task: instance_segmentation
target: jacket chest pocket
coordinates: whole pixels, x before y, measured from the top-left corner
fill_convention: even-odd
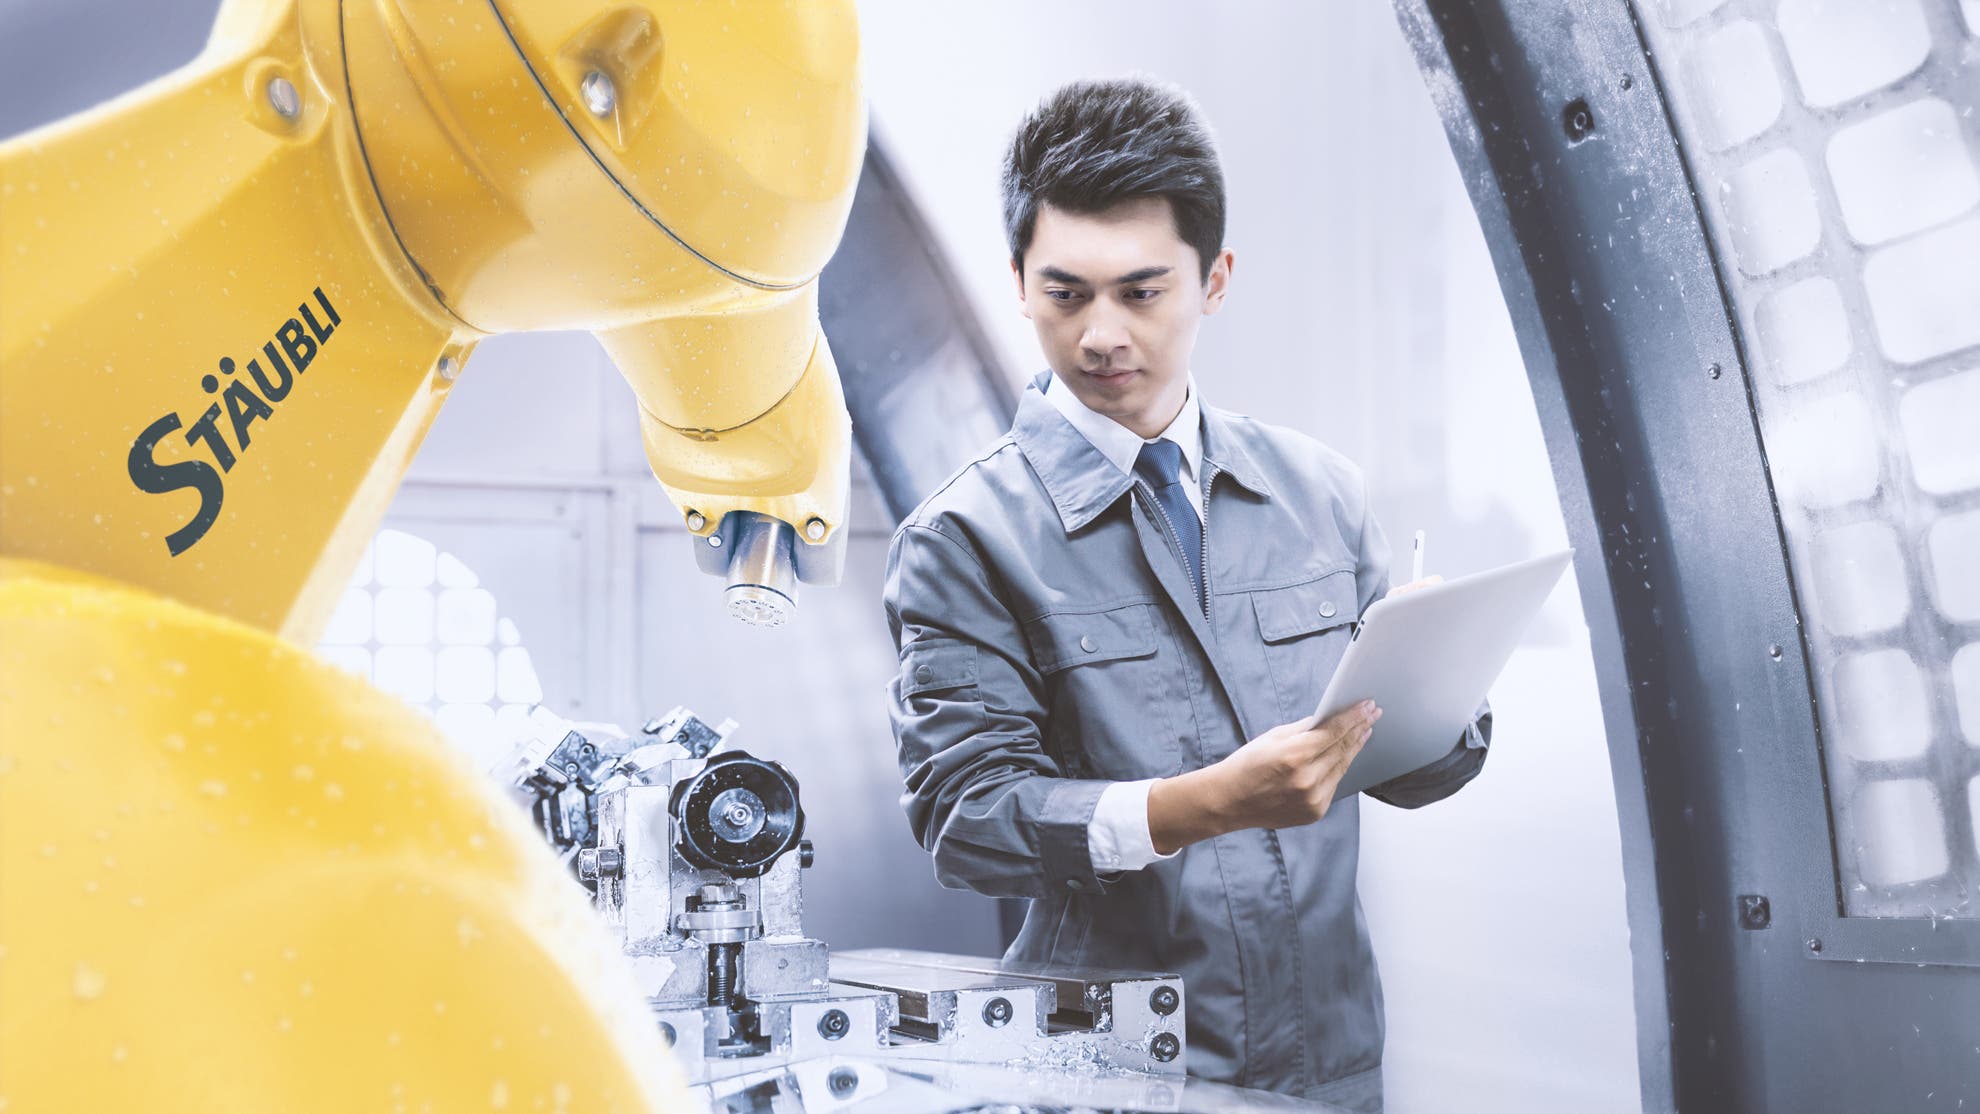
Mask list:
[[[1358,595],[1353,568],[1338,570],[1299,584],[1254,591],[1250,595],[1267,666],[1277,703],[1275,723],[1286,723],[1312,715],[1351,638],[1354,622],[1358,616]]]
[[[1187,721],[1178,713],[1188,700],[1177,665],[1160,652],[1161,639],[1153,604],[1135,603],[1098,611],[1047,613],[1024,623],[1033,663],[1043,678],[1047,716],[1046,736],[1054,752],[1080,767],[1083,775],[1119,780],[1167,776],[1180,772],[1178,724]]]

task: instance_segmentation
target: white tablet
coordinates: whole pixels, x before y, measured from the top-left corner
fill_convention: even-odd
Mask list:
[[[1318,706],[1315,723],[1366,699],[1374,699],[1384,713],[1335,792],[1337,798],[1356,793],[1436,761],[1452,751],[1527,628],[1571,560],[1570,549],[1376,601],[1367,609]]]

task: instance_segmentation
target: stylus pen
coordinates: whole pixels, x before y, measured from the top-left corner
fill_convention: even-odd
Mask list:
[[[1411,583],[1422,581],[1424,573],[1424,566],[1423,555],[1425,539],[1425,532],[1420,529],[1414,533]]]

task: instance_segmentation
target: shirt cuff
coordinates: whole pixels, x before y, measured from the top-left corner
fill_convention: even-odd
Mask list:
[[[1153,847],[1147,808],[1150,787],[1155,779],[1111,783],[1100,795],[1087,831],[1089,853],[1095,873],[1113,873],[1144,868],[1154,862],[1174,857],[1176,853],[1158,854]]]

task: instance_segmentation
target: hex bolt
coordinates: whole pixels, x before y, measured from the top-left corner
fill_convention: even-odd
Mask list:
[[[1738,907],[1740,926],[1746,930],[1762,930],[1768,928],[1771,922],[1770,901],[1765,895],[1753,894],[1738,895]]]
[[[611,115],[616,105],[616,90],[610,77],[601,71],[592,69],[581,81],[580,92],[586,107],[593,115],[602,118]]]
[[[720,534],[713,534],[707,537],[708,545],[712,548],[720,548],[723,544],[723,540]]]
[[[850,1020],[848,1014],[843,1010],[835,1008],[824,1012],[818,1024],[818,1031],[823,1038],[829,1041],[836,1041],[842,1038],[850,1031]]]
[[[658,1026],[660,1038],[664,1046],[672,1048],[677,1040],[676,1031],[670,1023],[660,1022]]]
[[[832,1070],[828,1076],[827,1085],[833,1097],[839,1099],[846,1099],[858,1089],[858,1076],[855,1070],[849,1067],[842,1066]]]
[[[1173,1014],[1180,1004],[1180,996],[1174,988],[1169,986],[1160,986],[1151,992],[1149,1003],[1153,1012],[1160,1016],[1167,1016]]]
[[[1820,954],[1823,950],[1823,941],[1819,938],[1811,938],[1806,941],[1807,950],[1812,954]]]
[[[812,841],[808,839],[800,840],[798,848],[799,858],[800,869],[809,868],[815,863],[815,850]]]
[[[458,365],[451,357],[443,356],[437,361],[437,372],[442,380],[451,382],[458,377]]]
[[[1714,380],[1721,379],[1723,372],[1723,366],[1717,362],[1712,362],[1707,369],[1710,378]]]
[[[293,119],[299,114],[301,106],[299,92],[293,83],[284,77],[277,76],[270,79],[266,87],[266,95],[271,106],[283,119]]]
[[[623,853],[615,848],[586,848],[579,851],[577,862],[579,877],[588,880],[597,880],[603,878],[615,878],[623,875]]]
[[[1154,1060],[1166,1064],[1176,1059],[1181,1050],[1180,1042],[1176,1034],[1165,1032],[1156,1035],[1150,1042],[1149,1053]]]
[[[991,999],[986,1005],[982,1015],[985,1022],[993,1028],[999,1028],[1011,1021],[1014,1011],[1010,1001],[1002,996]]]
[[[1620,76],[1618,84],[1621,89],[1626,91],[1631,89],[1634,84],[1633,75],[1626,73]]]
[[[1564,129],[1571,143],[1578,143],[1590,137],[1596,130],[1595,118],[1589,105],[1585,98],[1577,98],[1566,105],[1563,110],[1562,120]]]
[[[686,524],[691,531],[698,533],[707,526],[707,518],[697,510],[689,510],[686,514]]]
[[[805,538],[813,542],[823,541],[828,529],[826,524],[821,518],[813,517],[807,521],[804,527]]]
[[[1784,655],[1783,648],[1778,644],[1770,644],[1768,650],[1768,654],[1771,660],[1778,662],[1782,660]]]

